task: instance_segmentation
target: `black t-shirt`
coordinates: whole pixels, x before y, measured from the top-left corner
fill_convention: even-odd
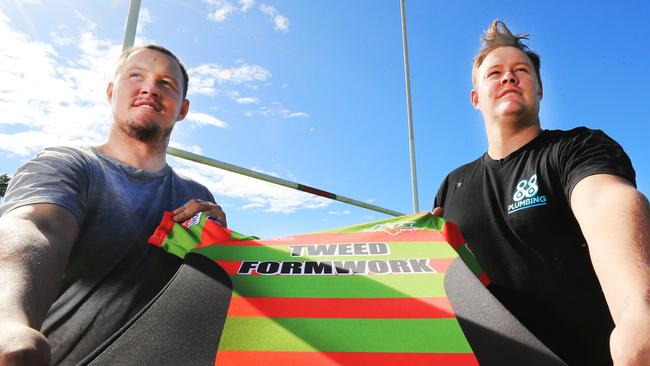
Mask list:
[[[489,289],[518,319],[555,353],[571,365],[607,365],[612,363],[609,352],[609,337],[614,325],[589,257],[588,247],[570,207],[571,191],[579,181],[587,176],[604,173],[620,176],[635,185],[635,174],[630,160],[619,144],[600,131],[581,127],[569,131],[545,130],[535,139],[503,159],[493,160],[486,153],[478,159],[455,170],[446,177],[437,194],[433,207],[443,207],[445,217],[457,223],[461,232],[491,280]]]

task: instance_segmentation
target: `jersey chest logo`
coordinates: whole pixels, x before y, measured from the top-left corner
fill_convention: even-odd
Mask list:
[[[539,189],[537,175],[533,174],[529,179],[524,179],[518,182],[515,188],[513,196],[512,195],[513,203],[508,204],[507,210],[508,214],[533,207],[542,206],[547,204],[547,197],[544,195],[539,195]]]

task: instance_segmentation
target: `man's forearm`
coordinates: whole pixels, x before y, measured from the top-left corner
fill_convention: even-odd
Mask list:
[[[56,297],[63,273],[74,241],[78,233],[78,225],[75,218],[63,207],[47,204],[19,207],[0,218],[0,289],[0,321],[14,321],[19,322],[39,330],[49,307]]]
[[[650,209],[647,199],[638,192],[629,190],[608,197],[604,204],[609,208],[602,213],[599,219],[590,224],[591,228],[585,234],[591,253],[594,267],[601,283],[613,317],[616,323],[629,312],[649,311],[650,306]]]
[[[39,331],[48,309],[56,296],[72,245],[78,233],[78,225],[71,213],[62,207],[49,204],[41,204],[20,207],[4,215],[0,221],[0,365],[20,366],[25,365],[41,366],[50,364],[50,349],[47,339]]]
[[[0,288],[0,321],[11,322],[20,322],[35,329],[39,329],[47,311],[56,296],[62,272],[66,262],[61,258],[61,254],[50,244],[46,236],[38,230],[34,224],[28,221],[14,218],[3,218],[0,222]]]
[[[572,197],[572,206],[588,245],[594,268],[600,281],[613,317],[615,321],[623,314],[641,305],[648,305],[648,291],[650,291],[650,206],[647,199],[633,187],[617,177],[605,175],[588,177],[576,185]]]
[[[650,205],[645,197],[633,187],[619,178],[610,176],[595,176],[584,179],[577,185],[571,199],[573,209],[588,244],[593,265],[601,285],[616,326],[610,338],[610,349],[615,365],[650,365]]]

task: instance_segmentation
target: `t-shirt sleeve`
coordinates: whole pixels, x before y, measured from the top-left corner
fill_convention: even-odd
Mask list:
[[[0,209],[0,216],[18,207],[34,204],[53,204],[64,207],[72,213],[80,224],[85,212],[89,175],[87,169],[87,163],[75,150],[64,148],[48,148],[21,166],[11,180],[6,194],[4,203]]]
[[[449,177],[447,176],[443,181],[440,186],[438,190],[434,199],[433,206],[432,210],[438,207],[444,208],[444,205],[446,196],[448,181]]]
[[[204,189],[206,193],[206,200],[207,200],[213,203],[217,203],[214,197],[210,191],[206,188],[204,186]]]
[[[635,173],[631,161],[620,145],[600,130],[593,130],[585,128],[579,128],[560,145],[560,149],[558,163],[561,174],[562,183],[566,196],[570,200],[572,190],[579,181],[589,176],[597,174],[610,174],[620,176],[636,186]]]
[[[217,203],[213,195],[207,187],[200,183],[197,176],[192,176],[185,174],[180,174],[174,171],[174,176],[177,183],[176,185],[180,187],[184,187],[183,195],[189,198],[186,199],[194,199],[192,198],[208,201],[213,203]]]

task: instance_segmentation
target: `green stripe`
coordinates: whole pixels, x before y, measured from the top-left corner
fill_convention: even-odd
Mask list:
[[[231,275],[234,292],[241,296],[252,297],[287,297],[310,298],[395,298],[418,297],[433,297],[446,296],[444,288],[444,274],[429,274],[375,275],[370,276],[360,275],[335,275],[315,276],[295,275],[291,276],[273,275],[269,276],[259,275]]]
[[[390,254],[386,255],[330,256],[324,256],[314,257],[310,259],[307,256],[295,257],[290,256],[291,249],[287,246],[283,245],[279,246],[234,246],[216,245],[203,247],[195,249],[192,251],[206,256],[213,260],[244,260],[267,261],[296,261],[313,260],[320,261],[343,260],[371,260],[394,259],[417,258],[454,258],[458,256],[451,246],[444,242],[397,242],[393,243],[387,243],[390,249]]]
[[[432,353],[471,353],[471,349],[456,319],[330,319],[230,317],[226,322],[219,350],[232,350],[326,352],[409,352]]]
[[[161,247],[168,252],[182,258],[198,243],[201,241],[203,229],[208,215],[201,214],[200,220],[200,224],[191,225],[187,230],[181,225],[177,223],[174,223],[172,228],[163,242]]]
[[[477,259],[472,252],[468,249],[466,244],[464,244],[458,248],[458,253],[461,258],[464,262],[477,277],[481,275],[484,271]]]
[[[441,231],[446,222],[443,218],[427,213],[411,215],[402,216],[395,218],[390,218],[357,225],[350,226],[319,232],[322,233],[350,233],[367,231],[371,229],[377,229],[378,225],[392,226],[408,223],[410,228],[423,229],[429,229]],[[409,223],[415,223],[412,225]]]
[[[234,240],[248,241],[249,240],[257,240],[261,238],[254,236],[250,236],[239,233],[235,231],[231,231],[231,239]]]

